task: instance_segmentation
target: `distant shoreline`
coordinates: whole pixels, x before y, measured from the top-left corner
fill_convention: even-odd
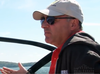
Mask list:
[[[18,67],[18,63],[13,62],[1,61],[0,62],[0,67],[5,67],[3,66],[8,67]],[[27,63],[22,63],[22,65],[28,67],[26,66],[31,66],[35,64],[37,62],[31,62]],[[49,63],[44,66],[48,67],[50,66],[50,61]]]

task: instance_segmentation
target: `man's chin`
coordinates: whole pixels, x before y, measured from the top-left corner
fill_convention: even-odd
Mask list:
[[[47,43],[51,44],[51,40],[47,38],[45,38],[46,43]]]
[[[50,41],[46,40],[45,39],[46,43],[50,43]]]

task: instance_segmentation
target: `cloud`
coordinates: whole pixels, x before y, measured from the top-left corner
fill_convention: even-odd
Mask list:
[[[5,1],[4,0],[0,0],[0,7],[4,5],[5,3]]]
[[[33,0],[25,0],[16,8],[21,9],[32,9],[33,8],[35,3],[34,4]]]
[[[0,7],[2,7],[12,9],[23,9],[28,10],[33,9],[34,5],[36,4],[34,0],[0,0]]]
[[[83,25],[95,26],[100,26],[100,23],[83,23]]]
[[[8,36],[12,33],[9,32],[0,32],[0,36]]]
[[[0,53],[1,56],[5,54],[4,53]]]

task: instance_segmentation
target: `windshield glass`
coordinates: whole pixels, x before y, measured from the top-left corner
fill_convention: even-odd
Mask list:
[[[46,8],[49,4],[53,2],[55,0],[43,0],[45,1],[39,0],[6,0],[0,0],[0,37],[5,37],[10,38],[21,39],[33,41],[39,42],[47,44],[45,41],[44,31],[41,27],[40,21],[37,21],[33,19],[32,14],[35,10],[40,10]],[[51,51],[41,48],[35,46],[27,45],[12,43],[4,42],[0,42],[0,62],[3,62],[1,61],[8,63],[8,62],[19,63],[17,62],[25,63],[29,63],[31,64],[28,68],[34,63],[32,62],[36,62],[38,61],[43,57],[49,53]],[[84,21],[82,25],[83,27],[83,31],[88,33],[93,36],[98,43],[100,43],[100,33],[99,35],[100,29],[100,17],[98,16],[100,13],[100,0],[86,0],[88,1],[82,0],[77,0],[81,6],[83,11],[84,19]],[[4,66],[4,64],[0,64],[3,66],[0,66],[0,67]],[[32,64],[30,63],[31,61],[32,63]],[[49,71],[49,66],[48,69]]]

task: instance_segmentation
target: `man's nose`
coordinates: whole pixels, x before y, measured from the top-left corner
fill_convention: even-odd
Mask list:
[[[46,19],[41,25],[42,28],[45,28],[51,26],[47,23]]]

